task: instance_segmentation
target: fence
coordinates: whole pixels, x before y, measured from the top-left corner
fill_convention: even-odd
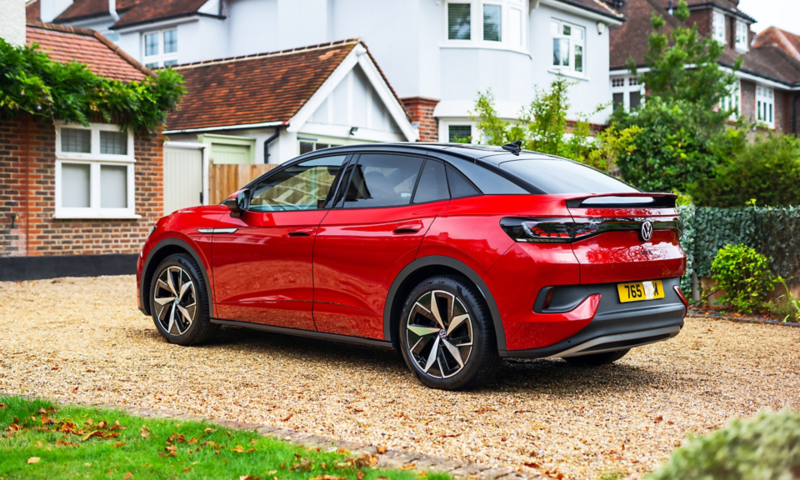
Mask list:
[[[259,176],[277,166],[273,164],[211,164],[209,167],[209,204],[218,204],[225,200],[229,195]]]

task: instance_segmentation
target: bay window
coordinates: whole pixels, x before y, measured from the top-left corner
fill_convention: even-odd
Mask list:
[[[584,72],[585,58],[585,28],[558,20],[552,18],[551,23],[551,32],[553,39],[553,67],[559,70],[573,72],[582,74]]]
[[[505,47],[513,49],[525,49],[525,4],[527,0],[449,0],[445,2],[446,14],[446,39],[451,46],[460,45],[466,46]]]
[[[56,128],[55,218],[136,218],[134,202],[134,174],[133,137],[131,133],[121,132],[116,125],[94,124],[89,127],[59,123]]]
[[[712,28],[712,37],[716,40],[721,43],[726,43],[726,26],[725,15],[721,12],[717,11],[713,11]]]
[[[178,63],[178,33],[177,29],[160,30],[143,34],[143,40],[144,64],[149,68],[167,67]]]
[[[772,88],[757,86],[756,98],[757,114],[757,120],[761,123],[765,124],[770,128],[775,128],[774,113],[774,92]]]
[[[740,109],[740,84],[738,80],[730,88],[729,94],[721,99],[721,106],[723,111],[732,111],[730,119],[734,119],[738,118]]]

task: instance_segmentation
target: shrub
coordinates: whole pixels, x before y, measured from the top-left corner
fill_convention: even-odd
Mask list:
[[[748,246],[742,244],[736,245],[729,244],[718,252],[712,263],[712,272],[716,287],[724,292],[724,296],[720,301],[732,305],[738,312],[746,313],[752,313],[763,308],[770,293],[774,289],[775,279],[769,268],[769,259]]]
[[[672,453],[667,463],[659,467],[645,478],[649,480],[708,480],[795,479],[800,478],[800,413],[786,410],[779,412],[762,412],[750,419],[734,419],[725,427],[705,436],[693,438]]]

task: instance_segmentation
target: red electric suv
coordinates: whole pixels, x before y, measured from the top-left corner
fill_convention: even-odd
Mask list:
[[[431,387],[446,389],[471,388],[492,377],[502,357],[559,358],[584,366],[612,363],[633,348],[678,335],[688,306],[678,286],[685,267],[674,195],[642,192],[614,178],[570,160],[521,150],[517,143],[498,148],[456,144],[385,144],[337,147],[312,152],[280,165],[233,194],[224,204],[181,209],[159,220],[146,241],[138,261],[139,308],[152,318],[161,335],[174,344],[193,345],[206,341],[224,324],[274,332],[396,348],[420,381]]]

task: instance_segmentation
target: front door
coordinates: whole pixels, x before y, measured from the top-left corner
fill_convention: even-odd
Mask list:
[[[344,335],[383,339],[383,309],[389,289],[398,272],[415,259],[422,240],[436,215],[447,206],[449,199],[443,164],[428,159],[419,182],[417,182],[424,158],[408,155],[362,154],[355,165],[344,193],[343,206],[332,210],[321,223],[314,250],[314,318],[319,331]]]
[[[250,208],[238,218],[226,215],[217,224],[213,238],[212,251],[215,291],[215,312],[220,319],[232,320],[315,331],[312,313],[313,288],[312,251],[319,224],[327,213],[323,206],[346,156],[340,155],[309,160],[272,173],[253,188]]]

